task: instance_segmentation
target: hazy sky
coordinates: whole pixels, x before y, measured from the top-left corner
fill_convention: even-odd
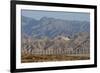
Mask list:
[[[56,11],[58,12],[54,11],[44,11],[40,10],[42,11],[38,10],[21,10],[21,15],[33,18],[38,20],[42,18],[43,17],[47,17],[60,19],[69,20],[73,20],[86,21],[90,21],[90,14],[88,13],[84,13],[80,12],[82,13],[76,12],[64,12],[58,11],[60,12]]]

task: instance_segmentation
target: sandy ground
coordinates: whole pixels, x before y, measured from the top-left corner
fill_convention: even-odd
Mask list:
[[[85,60],[90,59],[90,56],[85,54],[86,55],[79,54],[81,55],[31,55],[23,56],[21,57],[21,61],[22,63],[35,62],[42,62],[55,61],[65,61],[78,60]]]

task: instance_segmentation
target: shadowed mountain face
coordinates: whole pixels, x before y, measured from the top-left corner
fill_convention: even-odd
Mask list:
[[[65,36],[73,36],[78,33],[81,32],[90,32],[90,23],[86,21],[80,21],[68,20],[64,20],[60,19],[50,18],[44,17],[39,20],[34,19],[29,17],[22,16],[22,33],[24,33],[29,36],[38,38],[45,37],[53,38],[60,35]]]

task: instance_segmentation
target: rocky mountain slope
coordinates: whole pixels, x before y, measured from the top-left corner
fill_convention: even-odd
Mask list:
[[[53,38],[60,35],[67,36],[73,36],[77,33],[82,32],[89,32],[90,30],[90,26],[89,22],[85,21],[78,21],[66,20],[51,18],[43,17],[39,20],[38,20],[31,18],[23,16],[22,17],[22,33],[24,33],[30,36],[38,38],[45,37],[45,36],[51,38]]]

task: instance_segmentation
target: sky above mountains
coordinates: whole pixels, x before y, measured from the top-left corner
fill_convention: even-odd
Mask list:
[[[82,13],[76,12],[64,12],[58,11],[60,12],[56,11],[58,12],[54,11],[44,11],[40,10],[42,11],[38,10],[23,10],[22,8],[21,13],[21,15],[28,17],[29,17],[39,20],[43,17],[55,18],[58,19],[69,20],[82,21],[90,21],[90,14],[88,13],[84,13],[80,12]]]

